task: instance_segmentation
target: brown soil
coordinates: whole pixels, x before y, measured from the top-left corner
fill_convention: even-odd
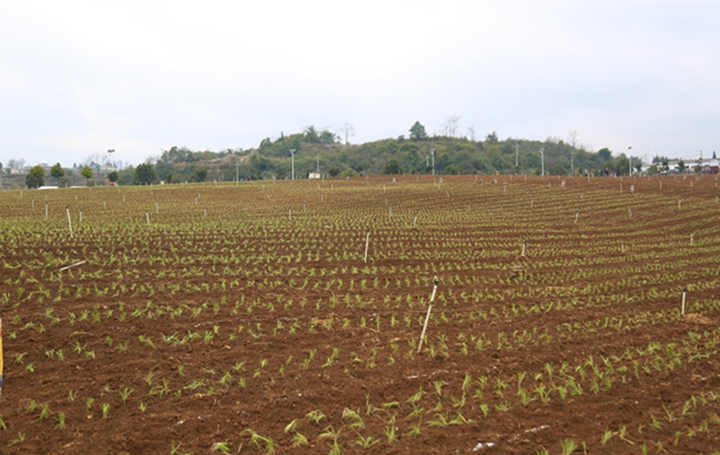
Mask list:
[[[429,176],[326,181],[258,183],[144,188],[7,192],[0,208],[0,289],[5,364],[0,411],[6,429],[0,432],[0,453],[116,454],[215,453],[258,453],[286,453],[399,453],[558,454],[565,439],[578,444],[575,453],[717,453],[720,449],[720,293],[720,242],[715,180],[711,176],[657,179],[567,178],[563,179],[513,176],[445,177],[438,187]],[[416,352],[435,275],[440,280],[422,352]],[[67,233],[66,203],[84,210],[72,240]],[[686,316],[679,315],[683,284],[688,286]],[[368,261],[364,263],[365,231],[372,227]],[[60,273],[56,268],[83,260],[88,262]],[[48,221],[43,218],[45,197],[52,208]],[[511,277],[521,262],[525,276]]]

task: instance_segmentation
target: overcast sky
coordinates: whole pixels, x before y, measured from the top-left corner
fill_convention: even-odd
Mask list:
[[[420,121],[430,134],[441,132],[445,119],[456,114],[459,118],[458,135],[468,135],[472,126],[478,139],[495,130],[499,137],[543,140],[551,136],[567,139],[576,130],[578,141],[594,151],[607,146],[617,154],[632,146],[636,156],[707,157],[720,148],[720,1],[537,0],[377,1],[308,0],[304,1],[65,1],[0,0],[0,162],[23,158],[28,165],[59,162],[66,167],[113,148],[115,159],[136,164],[175,145],[202,151],[256,147],[262,139],[301,131],[309,125],[334,130],[348,121],[354,128],[353,144],[406,134],[414,121]]]

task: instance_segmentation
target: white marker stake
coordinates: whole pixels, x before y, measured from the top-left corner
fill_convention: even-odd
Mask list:
[[[81,265],[87,262],[88,261],[84,260],[64,267],[59,268],[57,271],[60,272],[68,269],[74,267]]]
[[[416,227],[417,217],[417,213],[414,217],[413,225],[413,229],[417,228]]]
[[[417,353],[420,353],[428,324],[432,308],[432,304],[434,300],[436,293],[438,284],[438,280],[437,275],[434,279],[434,286],[433,290],[429,304],[427,313],[420,339]]]
[[[687,287],[685,284],[683,287],[682,303],[681,310],[681,315],[683,316],[685,315],[686,295],[687,291]]]
[[[370,229],[367,230],[366,238],[366,242],[364,258],[364,262],[367,262],[367,260],[369,245]]]
[[[150,223],[149,214],[146,210],[146,217],[147,225],[150,226]]]
[[[48,218],[48,204],[46,201],[45,206],[45,220],[49,219]]]
[[[525,256],[526,245],[526,241],[523,241],[522,246],[521,256]]]
[[[70,237],[73,238],[73,234],[72,227],[71,218],[70,214],[69,207],[70,206],[66,205],[66,210],[69,227]]]

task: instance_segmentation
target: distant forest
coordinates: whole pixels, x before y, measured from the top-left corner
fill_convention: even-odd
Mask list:
[[[85,180],[72,169],[66,170],[64,177],[53,179],[48,176],[48,182],[67,186],[82,182],[91,185],[110,181],[125,185],[136,184],[276,179],[292,179],[303,179],[315,173],[323,177],[341,177],[386,174],[535,174],[558,175],[628,175],[631,161],[633,170],[641,170],[641,159],[621,153],[615,157],[607,147],[592,153],[576,141],[576,134],[571,133],[569,141],[551,137],[543,141],[511,138],[501,140],[495,132],[488,133],[483,140],[456,136],[452,127],[445,128],[442,135],[429,135],[419,121],[412,124],[405,135],[361,144],[350,144],[348,140],[353,134],[352,126],[346,123],[337,133],[309,126],[301,132],[287,135],[281,132],[277,139],[264,138],[256,148],[215,151],[195,151],[175,145],[137,166],[120,169],[110,163],[87,162],[92,177]],[[32,187],[25,175],[4,175],[3,188]],[[667,157],[655,157],[648,173],[656,173],[667,168]],[[37,179],[33,181],[36,187],[44,184],[43,170],[36,166]]]
[[[154,168],[154,180],[172,183],[213,180],[222,181],[271,179],[291,179],[294,158],[294,174],[296,179],[308,178],[311,173],[318,173],[324,177],[339,177],[381,174],[463,174],[525,173],[541,175],[543,155],[545,175],[626,174],[630,171],[628,158],[624,154],[614,157],[609,149],[604,148],[595,153],[559,139],[548,138],[544,141],[508,138],[501,141],[495,132],[488,133],[483,141],[448,135],[428,135],[422,123],[416,122],[408,131],[407,135],[360,144],[350,144],[339,135],[327,130],[319,130],[312,126],[299,133],[287,135],[281,133],[277,139],[264,138],[257,147],[249,149],[228,149],[220,152],[194,151],[184,147],[172,147],[150,161]],[[136,180],[132,168],[119,172],[120,183],[131,183]],[[633,166],[639,166],[640,158],[633,158]]]

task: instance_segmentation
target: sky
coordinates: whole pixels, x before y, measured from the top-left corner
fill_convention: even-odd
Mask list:
[[[441,133],[449,117],[459,117],[457,135],[481,139],[494,130],[500,138],[542,140],[551,137],[568,141],[573,137],[592,152],[607,146],[616,154],[628,151],[644,159],[657,155],[682,158],[709,157],[720,145],[720,1],[546,0],[457,0],[435,1],[377,0],[153,1],[0,0],[0,163],[22,158],[27,165],[59,162],[66,167],[108,154],[114,148],[113,160],[136,165],[174,146],[213,151],[257,147],[263,138],[300,132],[309,126],[336,131],[345,123],[353,126],[352,144],[405,135],[416,120],[422,123],[429,134]]]

